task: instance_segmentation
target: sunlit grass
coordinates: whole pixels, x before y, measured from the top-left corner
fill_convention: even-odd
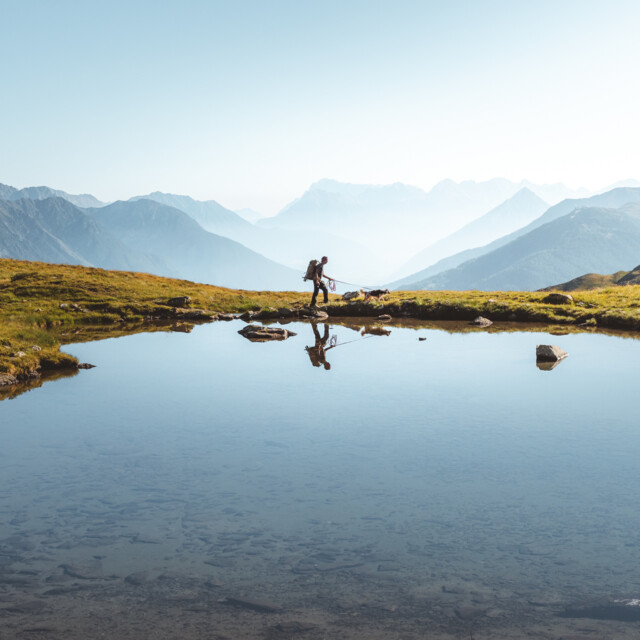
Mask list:
[[[214,313],[303,306],[309,302],[311,293],[289,292],[263,292],[236,290],[137,273],[111,271],[84,267],[0,259],[0,371],[22,378],[36,375],[43,370],[77,366],[76,359],[58,351],[61,343],[159,328],[150,318],[161,316],[170,321],[172,312],[165,304],[168,298],[187,295],[191,298],[191,307]],[[368,316],[386,313],[429,320],[470,320],[481,314],[495,321],[540,322],[551,324],[596,326],[632,330],[640,330],[640,284],[572,292],[574,305],[554,305],[543,302],[547,292],[420,291],[416,292],[393,292],[382,301],[343,303],[338,296],[332,296],[328,309],[333,316]]]

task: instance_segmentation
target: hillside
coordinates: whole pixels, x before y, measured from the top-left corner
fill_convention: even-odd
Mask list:
[[[629,271],[619,271],[615,273],[607,275],[603,275],[595,273],[589,273],[564,283],[541,289],[541,291],[566,291],[564,292],[577,291],[594,290],[614,286],[623,286],[636,285],[640,284],[640,265]]]
[[[65,199],[55,197],[44,199],[19,199],[12,202],[0,200],[0,257],[9,257],[21,259],[84,265],[98,265],[106,268],[145,271],[157,271],[163,268],[162,260],[149,256],[138,250],[128,247],[115,235],[109,232],[83,211]]]
[[[128,246],[162,258],[169,271],[159,273],[196,281],[238,288],[281,290],[299,289],[303,286],[301,275],[297,272],[268,259],[232,240],[207,232],[187,214],[175,208],[150,200],[118,201],[98,209],[87,209],[88,213],[106,229],[118,237]]]
[[[427,284],[436,282],[435,278],[440,274],[451,273],[438,280],[455,282],[456,278],[460,271],[452,272],[461,267],[463,271],[473,269],[468,265],[473,261],[497,251],[502,247],[546,224],[569,214],[576,209],[591,207],[600,207],[616,209],[628,203],[640,203],[640,188],[617,188],[585,199],[567,199],[550,208],[542,215],[526,226],[512,233],[502,237],[482,247],[467,250],[446,258],[431,266],[426,269],[401,279],[391,284],[389,288],[409,290],[427,288]],[[472,283],[470,288],[477,288]]]
[[[488,254],[467,262],[452,270],[439,274],[428,280],[416,283],[415,288],[426,289],[535,290],[547,286],[549,282],[565,281],[590,271],[613,272],[623,264],[637,260],[640,237],[640,205],[634,204],[618,209],[588,208],[580,209],[537,228]]]
[[[425,248],[405,264],[399,272],[398,276],[405,276],[416,272],[447,257],[475,247],[480,247],[527,225],[544,213],[548,208],[548,204],[529,189],[524,187],[516,194],[485,214],[469,223],[445,238]]]

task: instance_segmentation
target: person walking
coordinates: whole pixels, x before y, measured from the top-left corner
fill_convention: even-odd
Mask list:
[[[326,284],[321,280],[324,278],[331,282],[333,279],[327,275],[324,274],[324,266],[327,264],[328,260],[327,256],[323,256],[321,260],[316,266],[313,279],[314,283],[314,289],[311,302],[311,308],[315,308],[318,294],[321,289],[323,292],[324,298],[323,302],[328,304],[328,292]]]

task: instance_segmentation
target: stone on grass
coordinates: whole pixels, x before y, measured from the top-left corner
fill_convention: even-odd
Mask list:
[[[170,298],[167,302],[167,306],[178,307],[183,308],[188,306],[191,300],[190,296],[181,296],[177,297]]]
[[[572,296],[568,294],[558,293],[551,293],[544,298],[541,302],[551,304],[573,304],[574,301]]]

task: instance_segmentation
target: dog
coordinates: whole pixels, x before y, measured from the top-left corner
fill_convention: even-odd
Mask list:
[[[380,300],[382,299],[391,292],[387,289],[384,290],[380,289],[365,291],[364,294],[365,301],[374,298]]]

